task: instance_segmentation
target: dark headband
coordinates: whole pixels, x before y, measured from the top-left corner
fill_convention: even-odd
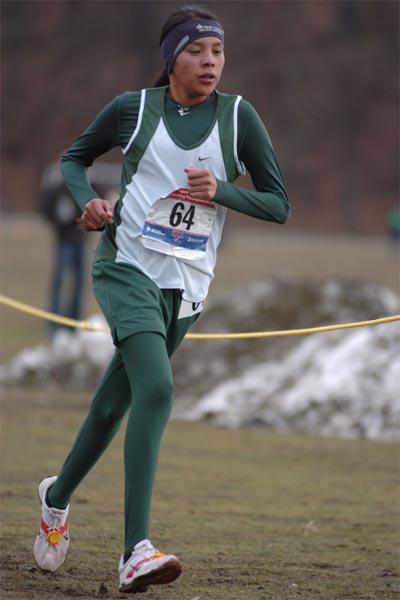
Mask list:
[[[171,71],[177,56],[189,45],[198,39],[205,37],[217,37],[223,44],[224,40],[224,31],[220,23],[212,19],[190,19],[176,26],[167,33],[161,44],[161,53],[163,65],[165,66],[168,76]]]

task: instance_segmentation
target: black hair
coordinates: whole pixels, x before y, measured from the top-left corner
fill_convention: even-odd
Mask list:
[[[169,15],[161,28],[160,40],[159,44],[161,44],[166,35],[176,26],[187,21],[194,19],[207,19],[218,20],[215,14],[210,11],[209,10],[197,5],[185,5],[179,10]],[[169,84],[169,78],[165,66],[154,83],[152,87],[161,87]]]

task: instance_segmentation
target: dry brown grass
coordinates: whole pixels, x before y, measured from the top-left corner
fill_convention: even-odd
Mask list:
[[[310,600],[393,600],[398,597],[398,456],[395,444],[276,435],[262,430],[224,430],[201,424],[173,422],[168,426],[162,449],[152,513],[152,540],[163,550],[175,552],[183,562],[183,575],[175,584],[152,589],[143,597],[149,600],[275,600],[305,599]],[[82,600],[96,597],[101,584],[107,587],[107,600],[119,598],[117,566],[123,542],[123,431],[74,494],[71,511],[71,549],[65,565],[54,575],[44,575],[34,565],[31,549],[39,522],[39,506],[36,493],[37,481],[45,475],[56,473],[72,442],[89,400],[80,394],[15,391],[4,394],[2,414],[3,427],[2,520],[1,553],[2,571],[1,598],[5,600]]]

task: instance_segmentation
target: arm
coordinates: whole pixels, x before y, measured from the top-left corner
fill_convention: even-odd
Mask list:
[[[291,212],[284,181],[268,134],[258,114],[248,102],[240,101],[238,117],[239,122],[238,153],[240,161],[244,163],[251,176],[255,191],[241,188],[231,183],[218,180],[215,198],[215,202],[253,217],[282,224],[286,222]]]
[[[92,188],[88,176],[88,167],[90,167],[95,159],[117,145],[118,145],[118,97],[103,108],[86,130],[76,140],[62,157],[61,162],[61,171],[65,182],[75,200],[83,211],[86,203],[92,199],[98,197],[98,193]]]
[[[125,146],[136,126],[140,102],[140,92],[138,93],[127,93],[117,97],[102,109],[91,124],[73,144],[63,156],[61,160],[61,171],[66,185],[83,212],[81,223],[82,227],[88,229],[99,229],[106,223],[112,222],[112,207],[110,202],[100,198],[98,194],[91,185],[88,176],[88,169],[98,157],[116,146]]]

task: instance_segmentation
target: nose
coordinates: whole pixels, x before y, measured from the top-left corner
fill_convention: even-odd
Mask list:
[[[211,52],[206,52],[203,57],[202,64],[205,66],[214,66],[215,64],[215,58],[212,52],[210,51]]]

